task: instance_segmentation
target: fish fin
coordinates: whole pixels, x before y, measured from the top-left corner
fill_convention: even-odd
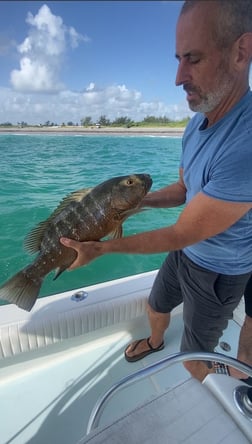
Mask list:
[[[66,266],[62,268],[58,267],[56,268],[54,278],[53,276],[53,280],[56,280],[60,275],[62,273],[69,267],[67,266]]]
[[[118,239],[122,237],[123,233],[122,225],[119,225],[118,227],[109,234],[109,238],[110,237],[113,239]]]
[[[44,233],[48,226],[48,220],[46,220],[41,222],[28,233],[24,240],[24,246],[25,250],[32,254],[33,254],[39,251],[44,234]]]
[[[81,202],[83,198],[87,196],[91,191],[94,188],[85,188],[72,192],[63,198],[57,207],[47,220],[49,222],[53,219],[59,214],[70,204],[74,202]]]
[[[18,307],[23,309],[27,311],[30,311],[35,303],[38,296],[39,292],[43,279],[39,279],[33,280],[29,278],[26,274],[24,270],[21,270],[0,287],[0,298],[17,305]]]
[[[122,224],[121,224],[114,230],[109,234],[109,237],[113,239],[117,239],[122,237],[123,235],[123,231]],[[122,223],[128,218],[131,216],[143,211],[145,211],[145,209],[141,208],[136,208],[138,209],[133,209],[125,211],[123,214]]]
[[[92,191],[93,187],[88,187],[90,188],[85,188],[72,192],[63,199],[62,202],[63,202],[66,200],[68,200],[68,203],[74,200],[78,202],[79,202],[85,197]]]
[[[138,209],[133,209],[127,210],[123,213],[124,217],[124,221],[125,220],[131,216],[142,212],[147,210],[149,208],[136,208]]]
[[[29,253],[33,254],[39,251],[44,234],[47,229],[54,218],[60,214],[67,206],[73,202],[80,202],[83,198],[89,194],[92,188],[84,188],[86,189],[81,189],[73,192],[68,195],[62,199],[58,206],[49,217],[45,220],[41,222],[35,227],[31,230],[25,238],[24,243],[24,247]]]

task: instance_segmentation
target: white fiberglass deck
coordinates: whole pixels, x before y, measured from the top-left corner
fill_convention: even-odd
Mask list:
[[[145,337],[148,333],[148,324],[146,318],[142,316],[131,321],[123,322],[77,337],[41,349],[4,359],[0,365],[0,401],[1,423],[0,444],[75,444],[86,432],[87,422],[93,407],[99,395],[103,393],[112,385],[126,375],[146,365],[171,353],[179,351],[179,345],[182,328],[182,318],[180,314],[173,316],[169,332],[166,337],[166,346],[164,350],[135,363],[129,363],[125,361],[123,354],[124,349],[131,339]],[[105,410],[101,420],[102,425],[110,422],[138,404],[142,404],[144,400],[161,393],[166,389],[190,377],[181,365],[177,365],[168,370],[161,371],[154,376],[150,377],[127,388],[127,392],[123,391],[115,395]],[[235,356],[239,332],[237,324],[231,321],[222,339],[230,344],[232,348],[229,356]]]

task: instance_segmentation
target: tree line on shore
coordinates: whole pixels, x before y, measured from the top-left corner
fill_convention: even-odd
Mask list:
[[[75,123],[71,121],[61,123],[61,124],[49,121],[49,120],[42,124],[42,123],[36,125],[27,123],[26,121],[17,122],[17,124],[13,124],[10,122],[6,122],[0,123],[0,127],[8,128],[13,127],[63,127],[68,126],[70,127],[75,126],[90,127],[94,126],[103,127],[124,127],[128,128],[132,127],[157,126],[182,127],[186,126],[191,117],[187,117],[179,121],[175,120],[172,120],[165,116],[158,117],[150,115],[146,116],[142,121],[137,121],[137,122],[126,116],[116,118],[112,121],[105,116],[107,115],[101,115],[99,119],[94,122],[91,116],[87,116],[80,119],[80,123]]]

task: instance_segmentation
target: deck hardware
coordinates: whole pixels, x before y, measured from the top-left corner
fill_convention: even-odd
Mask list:
[[[248,419],[252,421],[252,389],[247,385],[243,385],[241,386],[237,386],[234,391],[234,400],[236,405],[242,414],[244,414]]]
[[[88,297],[88,293],[85,291],[79,291],[77,292],[72,294],[71,299],[71,300],[75,302],[79,302],[82,301]]]
[[[220,348],[225,351],[227,352],[231,351],[231,346],[226,342],[225,341],[221,341],[219,344]]]

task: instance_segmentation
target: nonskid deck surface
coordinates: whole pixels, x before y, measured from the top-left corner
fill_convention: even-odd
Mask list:
[[[172,319],[170,327],[165,339],[166,347],[162,351],[153,354],[135,363],[128,363],[124,358],[124,349],[132,339],[137,339],[148,336],[149,332],[147,319],[143,317],[101,329],[83,336],[70,339],[43,349],[27,353],[4,360],[0,369],[0,400],[1,422],[0,444],[43,444],[47,443],[74,444],[85,434],[88,420],[92,409],[98,397],[116,382],[125,376],[151,363],[179,350],[182,328],[182,315],[175,315]],[[102,416],[100,425],[104,425],[119,417],[132,408],[187,379],[189,375],[184,369],[182,365],[175,365],[128,387],[124,390],[118,392],[108,404]],[[221,341],[228,343],[231,347],[231,352],[224,352],[231,356],[236,356],[239,331],[239,327],[234,321],[230,321],[228,328],[225,332]],[[216,351],[223,352],[219,347]]]

